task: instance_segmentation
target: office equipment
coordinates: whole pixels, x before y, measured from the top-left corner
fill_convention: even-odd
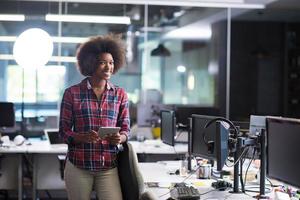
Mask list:
[[[14,127],[15,123],[15,117],[14,104],[10,102],[0,102],[0,128],[13,127]]]
[[[238,127],[240,132],[243,133],[247,133],[249,132],[250,122],[248,121],[232,121],[235,126]]]
[[[254,198],[252,196],[244,193],[231,193],[215,190],[211,185],[214,180],[210,179],[197,179],[196,176],[191,176],[187,179],[179,175],[174,174],[170,175],[168,172],[168,167],[170,163],[174,165],[176,161],[166,161],[162,162],[155,162],[139,163],[139,164],[145,183],[157,183],[158,187],[152,187],[147,189],[151,191],[160,198],[156,198],[160,200],[165,200],[169,198],[171,194],[170,195],[170,190],[169,186],[175,183],[180,183],[184,181],[187,185],[193,185],[198,190],[201,195],[201,199],[242,199],[244,200],[249,199],[249,200]],[[177,165],[179,166],[181,162],[177,161]]]
[[[266,129],[266,116],[250,115],[250,120],[249,131],[249,135],[258,135],[261,129]]]
[[[175,105],[174,104],[173,109],[175,112],[177,122],[175,123],[179,124],[188,125],[189,123],[188,118],[192,116],[192,114],[205,115],[215,116],[219,115],[219,111],[217,108],[211,107],[201,107],[193,106],[179,105]]]
[[[61,144],[65,144],[61,138],[60,138],[58,129],[44,129],[44,132],[46,139],[51,146],[55,145],[57,146]]]
[[[259,135],[260,135],[261,130],[264,129],[265,131],[266,127],[266,116],[252,115],[250,115],[249,134],[248,132],[249,137],[255,137]],[[253,157],[253,153],[254,155],[254,159],[259,159],[260,151],[260,146],[252,146],[248,148],[248,153],[249,154],[245,155],[248,159],[249,158]]]
[[[184,182],[175,184],[174,188],[171,188],[170,191],[171,196],[173,199],[184,200],[193,200],[200,199],[200,195],[199,191],[195,188],[191,186],[187,186]]]
[[[300,147],[300,119],[282,118],[271,118],[267,117],[267,176],[271,178],[277,179],[281,181],[300,188],[300,161],[299,157]]]
[[[16,146],[18,146],[22,145],[25,141],[26,140],[24,136],[22,135],[18,135],[14,137],[13,141]]]
[[[161,138],[163,142],[172,146],[174,146],[175,140],[174,138],[176,134],[176,123],[175,112],[171,110],[161,110],[160,114],[161,118]]]
[[[98,133],[101,138],[105,138],[108,134],[115,134],[119,132],[121,128],[119,127],[100,127],[98,131]]]
[[[223,191],[227,189],[227,188],[231,188],[232,186],[232,184],[226,181],[222,180],[217,180],[217,181],[212,183],[212,187],[221,191]]]
[[[207,127],[205,127],[208,123],[217,117],[201,115],[192,115],[192,129],[191,152],[193,155],[202,157],[208,159],[217,161],[217,170],[221,170],[224,165],[226,159],[228,155],[228,145],[229,129],[229,125],[222,121],[217,121],[211,124]]]

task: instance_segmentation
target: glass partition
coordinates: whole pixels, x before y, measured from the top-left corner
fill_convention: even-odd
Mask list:
[[[224,108],[225,103],[227,28],[228,17],[226,8],[179,6],[168,6],[96,3],[39,1],[16,1],[2,0],[0,4],[0,13],[25,14],[25,21],[0,21],[0,101],[12,101],[17,103],[17,109],[22,99],[22,81],[24,77],[24,99],[26,108],[34,109],[53,109],[58,111],[61,97],[65,88],[77,83],[83,79],[76,68],[76,50],[79,44],[91,36],[111,33],[120,33],[127,45],[127,64],[119,73],[112,77],[112,82],[126,89],[132,105],[145,102],[143,98],[147,92],[155,90],[162,95],[161,104],[191,105],[199,107],[205,107]],[[22,76],[22,68],[17,65],[12,55],[14,42],[17,36],[25,30],[32,27],[45,29],[52,37],[54,42],[54,49],[53,56],[47,64],[37,70],[24,70],[24,76]],[[73,15],[87,15],[92,16],[99,15],[129,17],[131,23],[121,24],[90,22],[70,22],[46,21],[46,14]],[[162,52],[158,49],[159,45],[165,48]]]

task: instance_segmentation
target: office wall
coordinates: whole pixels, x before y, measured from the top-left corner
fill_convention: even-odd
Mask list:
[[[230,103],[231,111],[230,119],[235,120],[249,119],[249,114],[270,115],[283,115],[283,80],[284,76],[283,72],[284,66],[284,27],[283,23],[277,22],[242,21],[241,21],[233,21],[232,23],[231,58],[231,91],[230,95],[231,101]]]

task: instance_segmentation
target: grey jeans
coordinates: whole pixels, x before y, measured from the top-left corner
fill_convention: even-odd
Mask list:
[[[69,200],[90,200],[90,197],[92,190],[95,190],[99,200],[122,200],[122,196],[117,168],[96,172],[80,169],[76,167],[69,161],[66,162],[65,170],[64,174],[67,191]]]

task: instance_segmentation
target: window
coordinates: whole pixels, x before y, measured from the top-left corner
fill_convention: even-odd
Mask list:
[[[65,82],[64,78],[65,76],[66,70],[65,66],[57,66],[50,65],[43,67],[36,70],[28,68],[24,68],[24,86],[23,90],[24,94],[24,103],[50,102],[57,102],[61,97]],[[23,81],[22,72],[23,68],[16,65],[10,65],[7,69],[7,91],[9,91],[7,94],[7,100],[13,102],[22,102],[22,79]]]

